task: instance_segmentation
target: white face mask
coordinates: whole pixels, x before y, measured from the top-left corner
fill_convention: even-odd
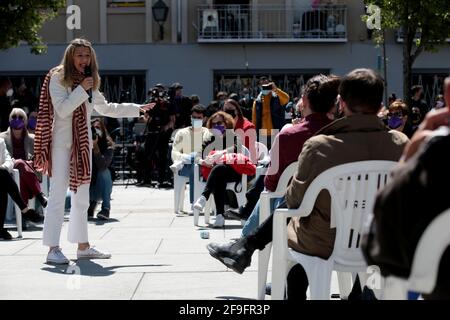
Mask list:
[[[11,87],[6,93],[7,98],[8,97],[12,97],[14,93],[14,91]]]
[[[97,129],[95,129],[98,136],[101,137],[102,137],[102,133],[103,134],[101,130],[96,128]]]
[[[192,125],[193,128],[198,129],[202,127],[203,125],[203,120],[199,119],[191,119]]]

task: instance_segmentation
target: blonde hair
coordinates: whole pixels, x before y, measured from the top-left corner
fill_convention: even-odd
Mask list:
[[[91,42],[85,39],[78,38],[71,41],[69,45],[66,49],[62,60],[58,69],[58,71],[62,70],[63,74],[61,82],[65,87],[73,87],[74,81],[73,76],[76,70],[74,64],[74,57],[76,48],[84,47],[89,49],[91,55],[90,59],[90,63],[92,74],[94,80],[94,84],[93,89],[96,90],[100,87],[100,77],[98,73],[98,65],[95,51],[92,46]]]
[[[27,115],[23,109],[19,108],[13,108],[9,116],[9,120],[11,121],[13,116],[22,116],[25,123],[26,125],[28,120],[28,119]]]

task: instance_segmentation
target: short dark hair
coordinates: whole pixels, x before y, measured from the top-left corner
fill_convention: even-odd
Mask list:
[[[195,106],[195,104],[199,104],[200,100],[199,96],[194,94],[193,96],[192,94],[190,98],[192,102]]]
[[[203,115],[204,117],[206,113],[206,107],[204,105],[198,104],[196,105],[194,105],[191,109],[191,114],[195,112],[195,113],[199,113]]]
[[[260,82],[267,81],[268,81],[268,78],[265,76],[261,76],[259,80]]]
[[[303,94],[308,98],[310,105],[312,111],[320,113],[328,113],[335,105],[336,100],[340,83],[340,78],[336,76],[332,75],[328,76],[321,74],[322,75],[317,75],[308,80],[307,84],[305,86]]]
[[[414,85],[413,87],[412,85],[411,91],[413,95],[417,94],[418,92],[423,91],[423,86],[419,85]]]
[[[349,110],[354,113],[367,114],[377,114],[381,107],[384,90],[384,80],[378,73],[370,69],[355,69],[349,73],[343,78],[339,89],[339,93],[342,99],[346,104]]]

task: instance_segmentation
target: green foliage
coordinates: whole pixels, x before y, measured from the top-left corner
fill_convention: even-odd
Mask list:
[[[66,4],[66,0],[1,0],[0,5],[0,50],[4,50],[18,46],[21,41],[25,41],[32,47],[31,51],[35,54],[40,54],[45,53],[47,48],[38,35],[38,33],[44,23],[56,16],[59,9],[64,8]]]
[[[366,5],[375,4],[381,8],[381,23],[382,29],[388,29],[401,30],[405,41],[411,50],[415,45],[419,54],[423,51],[436,51],[438,47],[442,46],[446,44],[446,39],[450,38],[450,0],[366,0]],[[383,41],[382,36],[380,39],[380,32],[375,31],[375,42]],[[416,51],[411,51],[413,57]],[[367,20],[367,17],[362,18]]]

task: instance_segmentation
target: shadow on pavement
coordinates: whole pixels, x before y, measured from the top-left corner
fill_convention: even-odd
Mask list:
[[[59,274],[63,273],[68,275],[72,275],[74,274],[84,276],[102,277],[109,276],[115,273],[117,269],[125,268],[142,267],[151,267],[172,266],[167,264],[158,264],[136,265],[123,265],[104,267],[98,264],[91,260],[77,260],[75,261],[71,261],[71,265],[54,265],[46,263],[47,267],[40,268],[41,270]]]

